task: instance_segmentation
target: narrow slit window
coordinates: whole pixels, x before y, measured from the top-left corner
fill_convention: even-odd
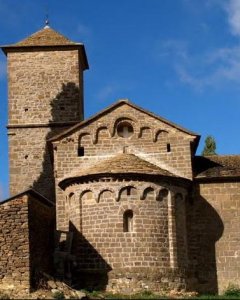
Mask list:
[[[170,143],[167,143],[167,152],[171,152],[171,147]]]
[[[127,187],[127,196],[130,196],[131,194],[131,187]]]
[[[124,212],[123,217],[123,232],[132,232],[133,230],[133,212],[132,210],[128,210]]]
[[[80,157],[84,156],[84,147],[79,147],[78,150],[78,156]]]

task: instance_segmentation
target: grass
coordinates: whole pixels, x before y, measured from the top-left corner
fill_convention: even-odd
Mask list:
[[[90,299],[100,299],[98,298],[107,299],[168,299],[168,297],[164,296],[160,296],[155,294],[150,291],[146,291],[139,293],[129,295],[108,293],[108,292],[93,291],[91,292],[88,291],[84,291]]]
[[[88,291],[84,291],[88,296],[91,299],[101,299],[99,298],[106,299],[174,299],[173,296],[170,296],[155,294],[150,291],[145,291],[143,292],[130,295],[116,294],[109,293],[105,292],[94,291],[90,292]],[[182,298],[179,296],[175,298],[178,299],[224,299],[240,299],[240,288],[234,285],[229,285],[228,287],[223,294],[224,295],[214,295],[206,294],[195,296],[190,296],[186,297],[186,295],[183,295]]]

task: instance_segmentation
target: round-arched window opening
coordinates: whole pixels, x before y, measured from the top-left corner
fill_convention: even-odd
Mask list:
[[[128,122],[126,121],[124,121],[120,123],[117,126],[117,132],[118,136],[125,138],[128,138],[133,135],[134,129],[133,131],[133,126]]]
[[[123,217],[123,232],[132,232],[133,230],[133,212],[132,210],[128,210],[124,212]]]

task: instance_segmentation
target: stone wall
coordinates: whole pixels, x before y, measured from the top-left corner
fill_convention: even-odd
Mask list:
[[[16,50],[8,53],[8,84],[9,112],[8,125],[9,147],[10,175],[10,193],[13,195],[24,189],[28,188],[32,186],[47,198],[55,200],[53,171],[46,143],[46,140],[58,132],[63,130],[77,122],[83,120],[83,73],[79,56],[78,50],[67,50],[56,48],[48,51],[40,50],[42,51]]]
[[[47,124],[50,122],[58,122],[79,121],[83,119],[83,110],[82,106],[83,100],[82,75],[82,71],[80,63],[78,50],[65,50],[56,48],[49,51],[30,51],[8,52],[8,77],[9,99],[9,125],[40,124]]]
[[[240,264],[239,239],[240,225],[239,221],[240,211],[240,183],[236,181],[229,181],[225,181],[208,183],[204,182],[197,184],[194,195],[195,197],[189,207],[188,224],[188,230],[190,262],[190,266],[195,272],[195,276],[196,280],[195,285],[196,289],[203,292],[211,291],[216,293],[221,292],[231,283],[236,284],[240,286]]]
[[[22,195],[10,201],[0,204],[0,275],[0,282],[1,288],[11,289],[12,288],[29,289],[30,284],[29,241],[28,212],[28,199],[27,195]]]
[[[104,277],[106,286],[110,291],[113,287],[121,291],[129,280],[129,289],[148,287],[147,289],[160,290],[164,288],[185,288],[184,273],[186,266],[186,255],[185,250],[186,246],[183,242],[186,232],[181,230],[183,225],[176,223],[176,218],[173,212],[179,199],[172,200],[177,193],[183,197],[184,189],[164,183],[159,184],[141,181],[125,181],[109,180],[70,186],[66,191],[70,196],[66,198],[69,220],[69,229],[74,232],[73,251],[78,263],[78,272],[85,275],[81,278],[87,284],[91,283],[94,287],[94,277],[98,278],[99,284]],[[186,214],[178,209],[175,214],[181,213],[179,218],[184,219]],[[128,212],[131,212],[130,219],[126,220]],[[178,206],[185,206],[185,202],[180,202]],[[181,226],[180,230],[176,231],[176,226]],[[181,251],[177,252],[176,243]],[[130,222],[126,227],[126,222]],[[87,278],[91,280],[87,283]]]
[[[53,234],[54,212],[53,204],[43,202],[31,192],[25,192],[0,204],[0,284],[0,288],[13,290],[15,289],[29,291],[33,285],[35,278],[35,271],[44,270],[49,270],[49,263],[52,258],[52,254],[51,239]]]
[[[51,161],[50,150],[46,143],[46,139],[60,131],[66,129],[66,127],[55,128],[47,127],[43,128],[14,128],[8,130],[9,150],[9,158],[10,190],[10,194],[14,195],[23,189],[27,189],[31,186],[47,198],[55,202],[53,164]]]

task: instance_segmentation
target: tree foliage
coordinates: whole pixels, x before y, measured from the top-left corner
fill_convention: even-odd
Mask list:
[[[205,141],[205,145],[203,150],[202,153],[203,156],[214,155],[216,155],[217,154],[215,150],[216,150],[216,144],[215,139],[211,136],[210,135],[206,137]]]

